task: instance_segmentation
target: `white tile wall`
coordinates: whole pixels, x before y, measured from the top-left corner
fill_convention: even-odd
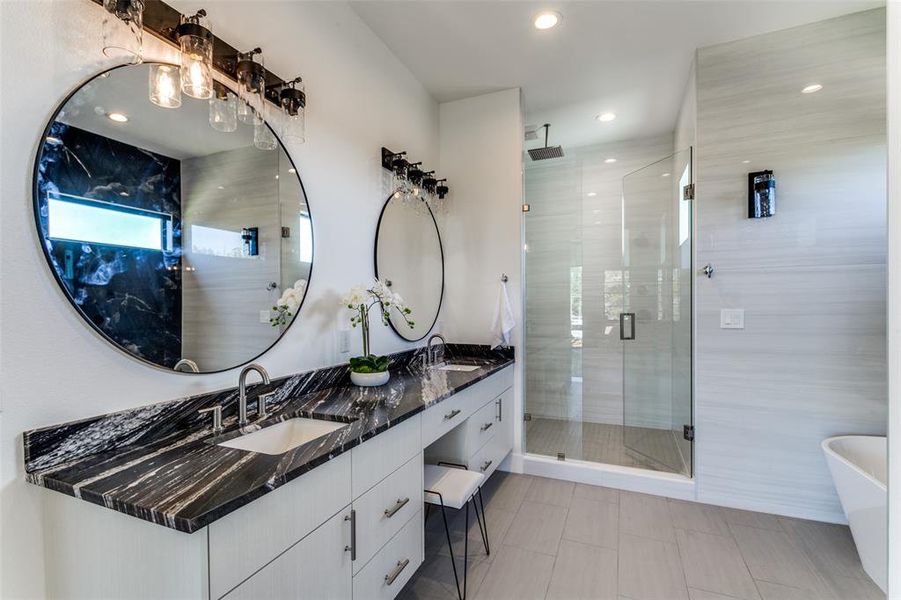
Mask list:
[[[886,188],[885,12],[879,9],[699,50],[697,67],[698,179],[697,267],[709,262],[717,269],[713,279],[696,278],[696,473],[700,500],[825,520],[844,518],[818,444],[829,435],[886,432],[885,298]],[[777,180],[777,215],[769,220],[747,220],[747,172],[774,169]],[[720,330],[720,308],[745,308],[745,330]],[[805,96],[799,91],[811,82],[823,84],[823,91]]]

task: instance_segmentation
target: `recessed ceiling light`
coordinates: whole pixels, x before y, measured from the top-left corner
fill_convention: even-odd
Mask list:
[[[120,123],[124,123],[128,121],[128,117],[124,114],[116,112],[111,112],[106,115],[112,121]]]
[[[669,177],[671,174],[668,172],[661,174],[662,177]]]
[[[608,164],[611,164],[617,162],[617,159],[615,158],[606,158],[604,162]]]
[[[805,94],[809,94],[817,92],[823,89],[823,86],[820,84],[809,84],[800,91]]]
[[[600,221],[595,221],[594,224],[596,225],[600,225],[603,223]]]
[[[587,195],[589,197],[593,197],[597,196],[597,193],[595,192],[588,192]]]
[[[748,160],[743,160],[742,163],[744,164],[748,164],[752,161]]]
[[[533,22],[535,29],[544,30],[550,29],[558,25],[561,19],[561,14],[553,11],[547,11],[540,13],[534,18]]]
[[[615,113],[610,112],[606,112],[600,114],[595,117],[596,120],[600,122],[608,122],[613,121],[616,117]]]
[[[289,168],[288,171],[288,173],[295,174],[296,172],[297,171],[293,168]]]

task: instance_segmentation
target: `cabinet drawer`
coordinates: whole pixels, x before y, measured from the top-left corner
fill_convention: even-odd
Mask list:
[[[423,561],[423,523],[421,510],[415,514],[406,524],[353,579],[353,598],[361,600],[392,600],[410,579]]]
[[[466,422],[466,447],[472,451],[481,447],[496,434],[499,428],[498,415],[498,406],[495,399],[487,403],[481,408],[476,411]]]
[[[484,446],[470,457],[468,464],[468,469],[484,474],[486,478],[490,476],[498,466],[506,457],[512,448],[507,445],[506,436],[502,435],[496,435],[484,445]]]
[[[426,447],[471,416],[475,411],[496,398],[506,389],[512,387],[513,368],[507,368],[427,409],[422,415],[422,446]]]
[[[363,569],[374,554],[400,530],[413,515],[421,511],[423,499],[423,468],[422,453],[418,454],[399,469],[384,479],[361,497],[353,502],[353,507],[356,513],[356,536],[357,550],[353,568],[355,573]]]
[[[344,550],[350,539],[349,521],[344,520],[350,510],[345,508],[305,538],[278,557],[225,596],[225,600],[283,600],[289,598],[307,598],[319,600],[351,600],[352,580],[350,553]]]
[[[352,490],[353,498],[357,498],[409,460],[421,451],[421,413],[381,433],[351,450],[352,462]]]
[[[351,464],[350,453],[344,453],[218,520],[208,525],[210,577],[210,596],[217,599],[286,550],[351,502]]]

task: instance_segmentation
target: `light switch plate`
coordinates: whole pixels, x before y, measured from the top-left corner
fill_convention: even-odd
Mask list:
[[[269,310],[259,310],[259,322],[262,323],[269,324],[270,322],[271,315]]]
[[[744,329],[744,309],[721,309],[720,320],[720,329]]]
[[[337,346],[339,354],[346,354],[350,352],[350,330],[337,330]]]

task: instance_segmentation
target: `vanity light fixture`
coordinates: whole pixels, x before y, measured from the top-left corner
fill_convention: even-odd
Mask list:
[[[535,16],[533,23],[534,27],[539,30],[548,30],[558,25],[562,18],[561,14],[555,11],[544,11]]]
[[[427,210],[423,207],[427,206],[434,212],[443,210],[447,205],[437,201],[445,199],[449,192],[449,187],[446,179],[439,179],[434,171],[425,171],[421,162],[409,162],[406,152],[395,153],[383,146],[382,150],[381,163],[382,167],[392,173],[392,197],[407,203],[416,210]]]
[[[281,105],[287,116],[284,128],[284,137],[288,140],[298,143],[305,143],[305,117],[304,113],[306,100],[302,78],[299,76],[283,85],[279,95]]]
[[[106,11],[102,25],[102,51],[105,56],[113,58],[127,57],[134,65],[142,62],[143,19],[145,6],[144,0],[103,0],[102,5]]]
[[[184,94],[197,99],[210,99],[213,94],[212,61],[213,47],[213,37],[206,11],[201,9],[192,16],[181,15],[180,23],[176,29],[176,33],[181,53],[181,89]]]
[[[126,123],[129,119],[125,114],[117,112],[110,112],[106,115],[109,120],[119,123]]]
[[[449,192],[449,188],[446,183],[447,179],[441,179],[437,181],[437,185],[435,190],[439,200],[444,200]]]
[[[214,130],[226,133],[230,133],[237,130],[238,122],[237,114],[238,100],[237,96],[229,91],[224,85],[214,81],[213,86],[214,91],[213,95],[209,100],[209,124]]]
[[[250,96],[257,95],[263,97],[265,94],[265,71],[261,48],[257,47],[247,52],[238,54],[237,58],[236,71],[237,79],[243,91]]]
[[[823,89],[823,86],[820,84],[811,84],[804,87],[801,91],[804,94],[811,94],[819,91]]]
[[[615,113],[611,112],[607,112],[599,114],[595,117],[596,121],[607,123],[605,122],[610,122],[616,119]]]
[[[151,64],[149,71],[149,98],[152,103],[163,108],[177,108],[182,106],[179,67],[167,64]]]

